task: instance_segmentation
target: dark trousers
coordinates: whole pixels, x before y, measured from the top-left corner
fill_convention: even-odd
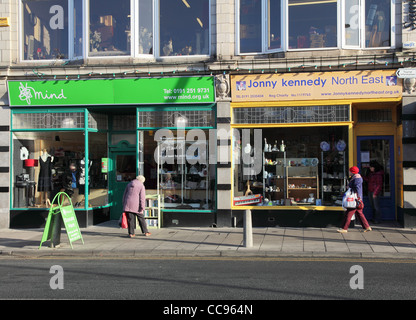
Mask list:
[[[144,217],[143,213],[137,213],[127,212],[128,231],[129,235],[135,234],[136,222],[136,216],[137,216],[142,233],[148,233],[147,224]]]
[[[371,207],[373,208],[373,218],[374,222],[378,222],[381,218],[381,213],[379,201],[379,196],[373,197],[373,193],[369,191],[368,195]]]

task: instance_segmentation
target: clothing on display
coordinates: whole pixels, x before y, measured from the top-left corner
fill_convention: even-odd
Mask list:
[[[40,169],[38,181],[38,186],[37,188],[38,192],[43,191],[51,191],[53,190],[52,177],[52,171],[53,159],[51,156],[47,155],[46,157],[43,155],[39,157],[39,161]]]

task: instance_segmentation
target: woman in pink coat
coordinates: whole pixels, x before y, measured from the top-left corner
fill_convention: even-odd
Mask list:
[[[144,218],[145,200],[145,189],[144,185],[145,177],[141,175],[139,175],[127,185],[123,197],[123,210],[127,216],[129,237],[131,238],[135,236],[136,220],[137,215],[142,232],[147,236],[151,235],[148,230],[146,222]]]

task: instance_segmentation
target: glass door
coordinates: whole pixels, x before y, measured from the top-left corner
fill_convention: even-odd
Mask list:
[[[123,209],[123,204],[122,202],[125,189],[128,183],[136,177],[136,157],[135,152],[112,152],[111,156],[113,165],[110,175],[112,199],[112,205],[110,214],[110,218],[113,220],[119,219]]]
[[[357,138],[357,160],[360,173],[364,179],[367,177],[370,171],[370,164],[378,164],[382,173],[382,187],[379,199],[382,220],[395,220],[395,210],[396,206],[395,199],[395,178],[394,155],[394,136],[361,136]],[[370,204],[368,196],[368,182],[363,182],[363,194],[365,207],[363,212],[368,219],[373,219],[373,209]]]

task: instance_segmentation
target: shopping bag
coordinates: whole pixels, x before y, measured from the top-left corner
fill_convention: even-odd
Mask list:
[[[122,229],[126,229],[128,228],[127,217],[126,213],[124,211],[122,214],[121,227]]]
[[[350,188],[345,192],[342,202],[342,207],[346,209],[355,209],[357,206],[356,199],[357,201],[357,196],[355,192]]]

